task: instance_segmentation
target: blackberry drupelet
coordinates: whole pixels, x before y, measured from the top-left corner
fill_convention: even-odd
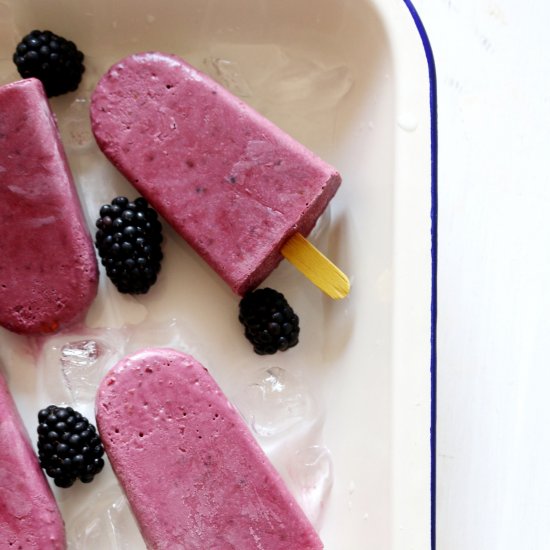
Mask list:
[[[270,288],[261,288],[248,293],[240,300],[239,311],[239,320],[244,325],[246,338],[253,344],[255,352],[261,355],[273,354],[279,351],[284,351],[298,343],[299,329],[299,319],[282,294]]]
[[[163,256],[161,248],[162,238],[162,227],[157,214],[148,204],[146,200],[140,197],[131,202],[125,197],[117,197],[109,204],[103,205],[100,210],[100,216],[95,223],[97,228],[95,244],[107,275],[121,293],[138,294],[147,293],[152,285],[156,282]]]
[[[89,483],[104,468],[104,448],[94,426],[78,412],[69,407],[60,407],[52,405],[38,412],[38,452],[40,464],[48,476],[52,477],[57,486],[66,488],[72,486],[76,479],[80,479],[84,483]]]
[[[19,74],[24,78],[34,77],[40,80],[43,84],[48,97],[60,95],[77,89],[85,69],[83,62],[84,56],[82,52],[78,50],[74,43],[49,31],[34,30],[25,36],[17,46],[13,57],[13,61],[17,67]]]

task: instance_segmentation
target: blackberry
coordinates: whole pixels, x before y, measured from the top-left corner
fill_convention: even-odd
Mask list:
[[[83,62],[84,56],[82,52],[78,50],[74,43],[49,31],[34,30],[25,36],[17,46],[13,57],[13,61],[17,67],[19,74],[24,78],[34,77],[40,80],[43,84],[48,97],[60,95],[77,89],[85,69]]]
[[[40,464],[48,476],[52,477],[57,487],[71,487],[77,478],[84,483],[89,483],[100,473],[104,466],[103,454],[104,448],[94,426],[78,412],[69,407],[60,407],[52,405],[38,412],[38,452]]]
[[[261,288],[248,293],[241,300],[239,306],[239,320],[244,325],[246,338],[253,344],[255,352],[260,355],[273,354],[279,351],[284,351],[298,344],[299,329],[299,318],[289,305],[284,295],[270,288]]]
[[[157,214],[148,204],[146,200],[140,197],[131,202],[125,197],[119,196],[112,200],[111,204],[103,205],[100,210],[100,216],[95,223],[97,228],[95,244],[107,275],[121,293],[138,294],[147,293],[150,288],[156,281],[160,269],[163,256],[161,248],[162,238],[162,227]]]

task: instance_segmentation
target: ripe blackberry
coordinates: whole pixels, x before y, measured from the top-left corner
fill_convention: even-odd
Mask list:
[[[239,320],[244,325],[246,338],[253,344],[255,352],[261,355],[272,354],[279,350],[284,351],[298,343],[299,329],[299,319],[282,294],[270,288],[261,288],[248,293],[240,300],[239,311]]]
[[[34,77],[42,81],[48,97],[60,95],[77,89],[85,68],[83,64],[84,55],[76,47],[74,43],[49,31],[34,30],[25,36],[17,46],[13,57],[13,61],[17,67],[19,74],[24,78]]]
[[[95,244],[107,275],[121,293],[140,294],[147,293],[151,286],[155,283],[161,267],[161,261],[163,256],[161,248],[162,238],[162,227],[157,214],[148,204],[146,200],[140,197],[131,202],[125,197],[120,196],[112,200],[111,204],[103,205],[100,210],[100,216],[95,223],[97,228]]]
[[[52,405],[38,412],[38,453],[41,467],[46,471],[47,475],[53,478],[56,485],[60,487],[71,487],[76,479],[80,479],[84,483],[90,483],[96,474],[100,473],[104,466],[103,454],[104,449],[95,427],[84,417],[70,407],[60,407]]]

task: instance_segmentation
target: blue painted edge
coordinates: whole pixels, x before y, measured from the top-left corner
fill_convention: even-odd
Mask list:
[[[437,420],[437,279],[438,253],[438,143],[437,120],[437,88],[435,62],[431,45],[424,26],[411,0],[403,0],[410,12],[421,38],[425,52],[428,68],[430,95],[429,93],[431,124],[430,130],[431,148],[431,257],[432,261],[431,272],[432,293],[431,300],[431,357],[430,362],[431,384],[431,416],[430,439],[431,466],[430,481],[431,507],[431,549],[436,550],[436,452]]]

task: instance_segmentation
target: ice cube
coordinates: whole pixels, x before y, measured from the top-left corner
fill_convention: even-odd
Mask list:
[[[125,347],[126,336],[123,331],[112,329],[104,329],[78,333],[63,333],[46,340],[38,359],[38,368],[39,386],[44,395],[40,396],[45,404],[70,405],[77,407],[91,408],[94,402],[96,390],[102,378],[117,359],[122,357]]]
[[[314,397],[302,381],[296,376],[280,367],[272,367],[258,372],[255,380],[248,384],[236,397],[236,405],[255,433],[261,437],[270,438],[284,435],[300,426],[302,428],[313,423],[318,418],[318,409]]]
[[[102,372],[96,364],[100,355],[100,344],[93,340],[80,340],[67,343],[62,346],[60,353],[60,358],[62,374],[74,402],[77,403],[93,400]]]
[[[63,367],[82,366],[89,366],[96,362],[99,356],[99,352],[98,343],[92,340],[80,340],[82,341],[72,342],[64,345],[61,349],[61,360]]]
[[[306,113],[311,113],[319,111],[330,111],[336,107],[352,87],[353,81],[349,68],[343,65],[328,67],[310,60],[297,57],[292,57],[282,71],[271,74],[264,84],[265,88],[264,93],[272,103],[281,104],[297,104],[303,107]]]
[[[213,70],[209,71],[217,81],[234,94],[240,97],[247,98],[252,95],[251,89],[242,71],[239,66],[238,62],[228,59],[216,57],[212,57],[205,60],[205,66],[211,65]]]
[[[304,511],[314,526],[319,527],[322,521],[323,512],[333,484],[333,470],[332,459],[329,451],[326,447],[319,445],[314,445],[306,448],[297,450],[291,459],[288,469],[295,495]]]
[[[204,70],[235,94],[244,98],[250,98],[251,104],[263,111],[268,105],[275,106],[285,111],[290,107],[298,114],[308,117],[311,113],[323,111],[333,115],[334,110],[351,89],[354,81],[351,69],[344,62],[330,61],[323,57],[300,54],[275,44],[238,44],[216,43],[211,45],[202,62]]]
[[[197,65],[234,94],[244,98],[253,105],[260,99],[258,91],[268,76],[283,67],[288,61],[287,54],[276,44],[233,43],[221,42],[210,44],[208,50],[203,54],[202,59]]]

